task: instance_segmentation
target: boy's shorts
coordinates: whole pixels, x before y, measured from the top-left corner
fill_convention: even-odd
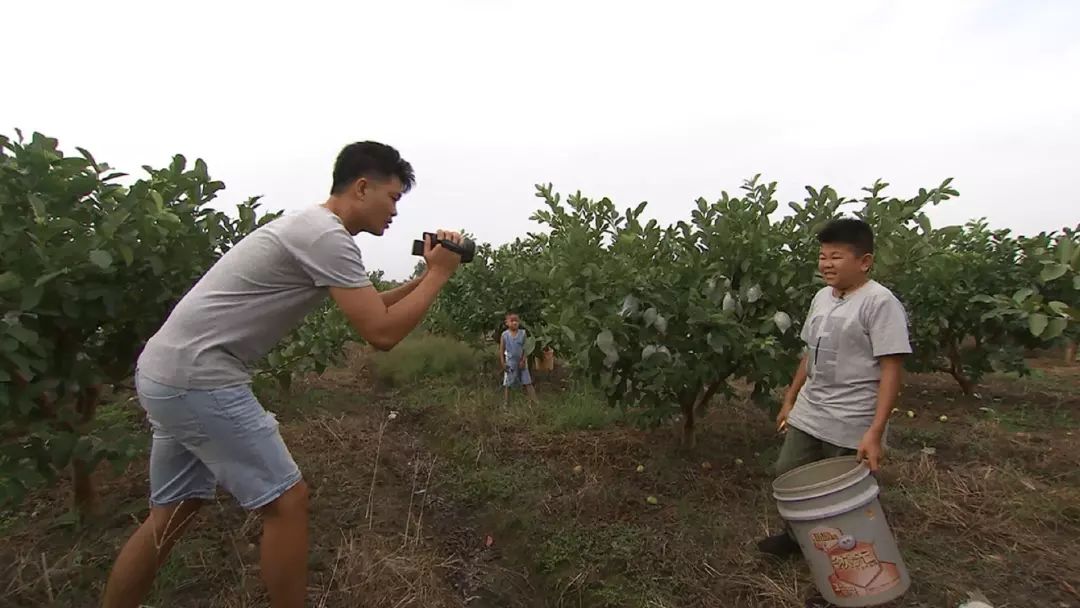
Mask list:
[[[232,495],[244,509],[254,510],[267,505],[301,480],[301,474],[282,439],[275,416],[262,407],[247,384],[208,390],[184,389],[158,383],[137,372],[135,381],[138,397],[153,431],[150,459],[151,506],[168,506],[187,499],[214,499],[217,484]]]
[[[826,442],[798,429],[788,425],[783,444],[776,462],[774,475],[778,477],[798,467],[824,459],[843,456],[855,455],[857,451]]]
[[[503,386],[507,388],[517,386],[524,386],[532,384],[531,376],[527,367],[507,367],[504,371]]]

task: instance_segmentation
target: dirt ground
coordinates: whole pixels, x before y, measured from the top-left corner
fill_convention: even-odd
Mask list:
[[[346,367],[294,385],[292,395],[267,398],[311,488],[310,607],[435,607],[800,607],[813,588],[803,560],[771,561],[757,554],[755,540],[778,529],[779,519],[769,494],[770,468],[780,443],[769,412],[744,402],[716,403],[701,424],[697,449],[688,453],[678,445],[674,424],[646,430],[596,402],[594,394],[557,375],[537,379],[542,403],[532,407],[518,394],[505,409],[495,380],[432,382],[404,390],[381,387],[370,378],[366,356],[359,355]],[[1032,378],[991,377],[980,389],[980,398],[962,396],[947,376],[910,376],[891,428],[891,448],[881,476],[881,501],[911,573],[912,587],[895,607],[955,607],[974,593],[984,595],[994,607],[1080,607],[1080,562],[1075,553],[1080,534],[1080,369],[1038,360]],[[69,515],[66,485],[32,495],[17,511],[0,514],[0,606],[95,606],[115,552],[146,511],[147,474],[143,458],[118,471],[98,471],[103,510],[91,523],[79,524]],[[222,495],[207,507],[161,571],[148,607],[266,606],[258,569],[259,520]],[[146,433],[137,403],[121,397],[102,414],[135,433]]]

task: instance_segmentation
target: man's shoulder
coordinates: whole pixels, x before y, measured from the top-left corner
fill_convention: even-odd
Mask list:
[[[265,226],[278,240],[295,253],[314,249],[325,253],[339,251],[342,247],[359,251],[359,247],[338,216],[321,205],[313,205],[274,220]]]
[[[289,212],[272,221],[265,226],[272,232],[280,234],[313,234],[322,233],[328,230],[336,231],[340,230],[347,233],[341,220],[332,212],[321,205],[310,205],[295,211]]]

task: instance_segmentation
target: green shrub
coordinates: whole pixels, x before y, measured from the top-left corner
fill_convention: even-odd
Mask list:
[[[459,378],[477,373],[482,354],[465,343],[448,337],[432,335],[420,335],[407,338],[390,351],[378,353],[373,361],[373,368],[377,379],[392,386],[402,386],[429,378]]]

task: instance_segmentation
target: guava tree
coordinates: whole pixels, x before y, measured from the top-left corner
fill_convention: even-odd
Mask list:
[[[255,198],[240,204],[236,219],[207,206],[224,184],[211,180],[201,159],[190,169],[182,156],[176,156],[167,168],[145,168],[148,175],[126,187],[118,182],[122,176],[81,148],[78,156],[64,156],[56,140],[37,133],[27,142],[20,132],[15,139],[0,136],[0,246],[5,254],[0,277],[0,300],[4,310],[0,334],[0,501],[18,500],[26,489],[71,468],[75,503],[81,512],[92,510],[96,498],[90,475],[102,459],[119,459],[135,450],[96,435],[93,419],[103,385],[129,378],[139,351],[173,305],[216,258],[242,236],[270,217],[257,218]]]
[[[512,310],[521,316],[523,325],[530,327],[541,325],[540,313],[542,304],[547,298],[547,273],[537,261],[543,252],[541,242],[531,236],[496,247],[486,243],[479,244],[474,258],[470,263],[462,265],[441,291],[432,309],[427,325],[435,331],[471,340],[498,335],[506,312]],[[529,350],[534,344],[530,335]]]
[[[1058,232],[1046,233],[1019,239],[1021,253],[1019,257],[1019,279],[1010,289],[997,292],[992,296],[982,296],[977,300],[990,308],[984,315],[989,318],[1018,324],[1030,334],[1026,346],[1041,346],[1061,341],[1066,343],[1066,360],[1071,363],[1076,362],[1076,344],[1080,334],[1080,225],[1076,228],[1064,228]]]
[[[731,380],[740,379],[752,385],[754,398],[767,399],[775,387],[788,383],[800,352],[799,323],[818,285],[815,279],[816,248],[811,258],[803,226],[819,223],[836,212],[839,202],[830,188],[816,193],[792,215],[776,221],[775,184],[760,184],[754,179],[744,185],[741,198],[724,193],[719,201],[698,200],[689,220],[662,229],[655,220],[642,221],[645,203],[620,213],[609,199],[593,201],[574,194],[564,206],[546,185],[538,190],[547,205],[533,217],[550,228],[547,238],[547,263],[552,266],[545,334],[569,353],[578,353],[577,362],[604,389],[612,403],[641,410],[642,416],[657,422],[673,415],[682,415],[684,444],[693,446],[695,417],[714,395],[732,393]]]

